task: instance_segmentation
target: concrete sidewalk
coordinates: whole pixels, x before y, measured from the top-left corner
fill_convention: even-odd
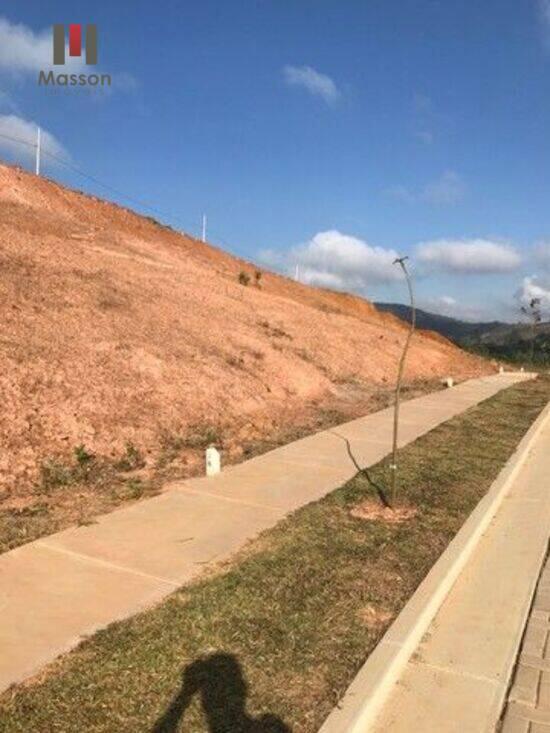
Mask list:
[[[373,725],[361,728],[379,733],[412,733],[416,731],[437,731],[441,733],[490,733],[497,728],[540,569],[546,554],[550,532],[550,502],[547,497],[550,472],[550,413],[547,407],[539,421],[540,429],[526,449],[524,462],[515,475],[499,507],[464,568],[436,614],[422,640],[386,699]],[[536,612],[524,643],[520,671],[510,697],[504,729],[507,733],[550,732],[550,705],[546,697],[537,709],[535,701],[540,701],[543,670],[550,669],[550,655],[547,650],[550,604],[549,582],[547,577],[540,586],[535,605]],[[400,642],[389,630],[387,644]]]
[[[191,479],[176,484],[160,495],[100,517],[93,525],[73,528],[26,545],[0,556],[0,690],[25,678],[99,628],[157,602],[185,582],[197,577],[208,564],[225,559],[252,537],[276,523],[287,513],[330,492],[357,473],[348,454],[346,440],[350,443],[355,459],[363,466],[373,465],[390,451],[393,409],[388,409],[317,434],[229,468],[214,478]],[[402,407],[400,444],[405,445],[446,420],[530,375],[513,373],[472,380],[450,389],[406,402]]]

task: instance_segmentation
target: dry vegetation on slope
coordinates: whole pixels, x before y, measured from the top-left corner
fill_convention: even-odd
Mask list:
[[[126,209],[68,189],[15,168],[0,165],[0,302],[3,316],[0,343],[0,499],[9,511],[27,511],[30,493],[90,480],[94,467],[111,482],[111,476],[97,457],[114,462],[138,479],[154,465],[191,471],[206,441],[222,441],[227,455],[234,458],[246,447],[289,430],[325,423],[335,409],[340,418],[369,410],[374,395],[389,390],[394,379],[397,359],[406,332],[402,323],[358,297],[311,288],[266,271],[255,284],[254,267],[215,248],[161,226]],[[410,384],[450,373],[459,379],[488,371],[491,367],[431,333],[417,334],[406,375]],[[250,285],[238,283],[241,270],[251,275]]]

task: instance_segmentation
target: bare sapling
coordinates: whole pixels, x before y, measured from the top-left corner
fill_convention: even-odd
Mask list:
[[[400,402],[402,384],[407,355],[416,324],[416,316],[414,296],[411,278],[406,265],[407,257],[403,257],[395,259],[394,263],[400,266],[404,273],[408,288],[410,298],[411,316],[409,328],[399,363],[395,392],[394,411],[393,433],[392,456],[390,468],[391,472],[391,481],[390,502],[393,508],[395,503],[397,488],[397,458]]]
[[[530,361],[532,365],[534,363],[535,345],[537,333],[537,326],[542,322],[541,303],[541,299],[537,297],[531,299],[528,306],[522,306],[521,311],[530,321],[531,327],[530,350]]]

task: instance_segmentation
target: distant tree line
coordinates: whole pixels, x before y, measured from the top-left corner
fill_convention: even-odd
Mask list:
[[[532,344],[524,341],[516,342],[505,344],[473,344],[463,345],[463,348],[470,352],[484,357],[526,366],[530,364],[540,367],[550,367],[550,341],[547,336],[541,336],[536,338]]]

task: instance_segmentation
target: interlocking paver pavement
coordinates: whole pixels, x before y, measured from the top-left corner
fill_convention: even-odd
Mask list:
[[[550,559],[547,558],[540,576],[533,604],[526,627],[503,719],[501,733],[550,733]]]

